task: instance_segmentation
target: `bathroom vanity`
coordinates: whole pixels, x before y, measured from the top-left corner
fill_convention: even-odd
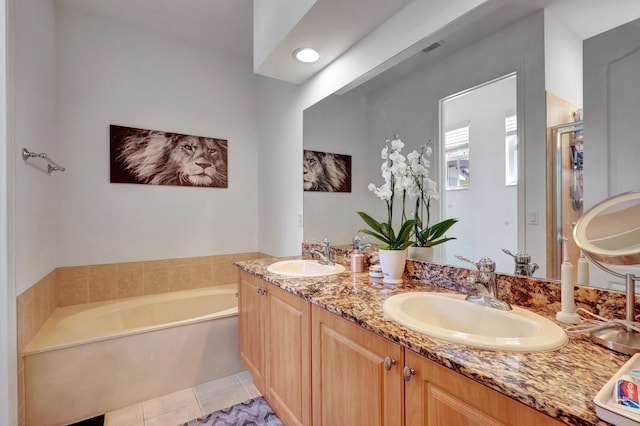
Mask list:
[[[582,335],[571,336],[567,345],[554,351],[527,353],[482,350],[451,343],[412,331],[386,318],[382,310],[383,301],[395,294],[412,291],[452,292],[428,283],[409,280],[400,285],[389,286],[369,277],[367,273],[346,273],[318,278],[290,278],[267,273],[267,266],[280,259],[263,259],[239,263],[240,356],[258,388],[286,425],[427,425],[474,424],[551,425],[557,424],[604,425],[597,417],[592,400],[598,391],[628,358],[595,345]],[[538,310],[540,314],[551,317],[549,312]]]

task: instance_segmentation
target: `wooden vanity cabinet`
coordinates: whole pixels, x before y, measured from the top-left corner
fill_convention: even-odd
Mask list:
[[[253,377],[256,386],[285,425],[335,426],[340,425],[394,426],[507,425],[532,426],[565,424],[538,411],[379,336],[339,316],[306,301],[244,271],[239,271],[239,340],[241,360]]]
[[[240,270],[238,274],[239,344],[239,356],[241,361],[253,378],[253,383],[262,394],[265,394],[264,373],[264,332],[265,328],[264,313],[265,298],[261,293],[264,281],[250,274]]]
[[[312,400],[313,422],[314,426],[359,425],[373,426],[378,425],[403,425],[403,351],[401,347],[340,317],[314,305],[312,309]]]
[[[310,304],[304,300],[245,272],[239,271],[239,328],[240,356],[241,360],[254,379],[254,383],[285,425],[311,425],[311,419],[310,340],[311,327]]]
[[[559,426],[564,424],[557,420],[449,369],[407,349],[404,353],[408,379],[405,383],[405,413],[407,426],[438,426],[461,425],[471,426],[506,425],[531,426]]]

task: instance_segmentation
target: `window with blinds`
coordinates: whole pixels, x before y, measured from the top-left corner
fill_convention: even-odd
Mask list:
[[[513,186],[518,184],[518,151],[517,128],[517,115],[512,115],[505,118],[505,186]]]
[[[446,189],[449,190],[469,188],[470,182],[469,145],[469,125],[456,128],[445,132],[445,155],[447,171],[446,172]]]

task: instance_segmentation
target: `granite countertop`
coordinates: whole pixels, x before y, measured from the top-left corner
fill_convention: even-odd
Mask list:
[[[367,273],[351,273],[348,267],[346,272],[337,275],[314,278],[294,278],[279,276],[266,272],[267,265],[283,259],[268,258],[251,261],[237,262],[238,267],[312,303],[339,315],[373,332],[420,354],[436,362],[568,424],[577,425],[605,425],[609,424],[598,418],[592,400],[601,388],[629,358],[592,343],[587,334],[570,334],[568,344],[555,351],[528,353],[482,350],[437,339],[412,331],[389,319],[383,314],[382,305],[387,298],[395,294],[411,291],[430,291],[453,292],[444,288],[413,280],[405,280],[402,284],[394,285],[384,284],[381,279],[371,279]],[[525,307],[555,321],[553,315],[547,310]]]

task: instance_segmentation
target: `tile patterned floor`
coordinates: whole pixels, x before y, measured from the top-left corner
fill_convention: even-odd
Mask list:
[[[253,384],[251,375],[247,372],[243,372],[163,396],[114,411],[106,413],[104,426],[174,426],[209,413],[258,396],[259,392]]]

